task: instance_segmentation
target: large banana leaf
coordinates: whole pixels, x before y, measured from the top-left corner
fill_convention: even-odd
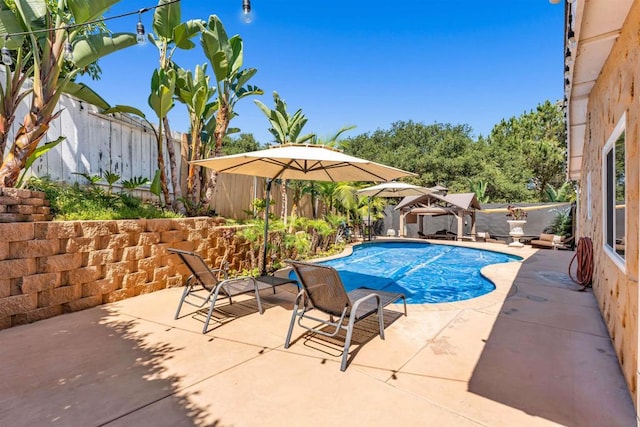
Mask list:
[[[109,8],[121,0],[67,0],[67,4],[73,15],[76,24],[81,24],[96,19],[103,15]]]
[[[99,95],[86,85],[81,83],[67,82],[64,88],[64,92],[80,99],[81,100],[96,106],[103,110],[110,108],[110,105]]]
[[[236,88],[241,88],[257,73],[257,69],[253,68],[249,68],[244,70],[243,70],[238,73],[237,76]]]
[[[238,35],[234,35],[230,40],[230,45],[232,50],[231,63],[231,68],[232,72],[236,72],[242,68],[243,62],[243,43],[242,38]]]
[[[160,0],[157,7],[154,12],[153,19],[153,29],[157,36],[167,39],[171,39],[173,35],[173,31],[180,23],[181,16],[180,3],[176,2],[169,4],[172,0]]]
[[[15,5],[18,12],[21,16],[24,24],[26,26],[25,30],[30,31],[44,28],[46,23],[47,5],[45,0],[15,0]]]
[[[164,118],[174,105],[173,97],[175,92],[176,72],[170,69],[166,71],[160,70],[155,70],[152,79],[152,92],[148,99],[148,104],[154,111],[159,118]]]
[[[204,25],[204,21],[200,20],[191,20],[180,24],[173,29],[172,38],[177,47],[184,50],[194,49],[195,45],[190,39],[200,32]]]
[[[73,56],[76,67],[83,68],[94,62],[98,59],[109,54],[119,50],[136,44],[136,35],[129,33],[117,33],[113,34],[101,33],[77,37],[74,41],[73,48]]]
[[[45,154],[56,146],[67,138],[64,136],[59,136],[56,140],[48,142],[38,147],[27,159],[21,175],[16,185],[17,188],[21,187],[27,172],[36,160]]]
[[[134,107],[126,105],[121,105],[119,104],[102,111],[103,114],[120,113],[125,113],[129,114],[136,115],[146,120],[145,114],[140,110]]]
[[[0,34],[11,34],[24,31],[24,30],[13,11],[9,8],[4,0],[0,0]],[[4,38],[0,38],[0,43],[3,47],[5,46],[10,49],[16,49],[23,45],[24,36],[12,36],[5,42]]]
[[[217,81],[223,81],[230,73],[228,68],[234,64],[229,62],[233,60],[233,49],[223,25],[216,15],[212,15],[209,20],[208,29],[203,30],[201,38],[201,44],[207,58],[214,68],[214,72]]]

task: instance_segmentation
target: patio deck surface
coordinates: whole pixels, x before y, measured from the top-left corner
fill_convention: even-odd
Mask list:
[[[355,337],[364,345],[354,345],[346,373],[339,370],[341,348],[325,340],[303,336],[301,327],[294,329],[295,342],[287,351],[283,347],[296,287],[280,286],[275,296],[268,290],[262,291],[265,313],[261,316],[251,298],[228,307],[236,317],[221,323],[212,322],[208,334],[201,334],[202,318],[187,307],[179,320],[172,319],[182,289],[170,289],[0,332],[0,426],[143,426],[364,425],[514,426],[636,426],[636,414],[592,291],[578,292],[565,271],[574,252],[535,250],[528,247],[511,251],[527,258],[523,262],[490,266],[482,271],[496,283],[497,289],[488,295],[460,303],[410,306],[407,318],[394,313],[393,308],[385,311],[386,340],[379,339],[374,328],[360,327]],[[504,245],[471,243],[467,246],[506,250]]]

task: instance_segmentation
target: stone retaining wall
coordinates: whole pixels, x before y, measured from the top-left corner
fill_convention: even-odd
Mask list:
[[[222,218],[203,218],[106,221],[88,221],[0,223],[0,329],[27,323],[112,302],[182,284],[188,273],[176,255],[169,255],[167,251],[169,247],[199,252],[211,265],[219,266],[226,251],[230,269],[240,270],[250,244],[239,242],[230,231],[235,227],[221,227]]]
[[[45,193],[37,191],[5,187],[0,187],[0,223],[19,222],[48,221],[52,219],[50,212],[49,201],[45,199]]]

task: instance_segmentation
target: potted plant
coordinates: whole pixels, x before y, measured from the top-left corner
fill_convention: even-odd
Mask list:
[[[513,238],[513,242],[509,244],[509,246],[516,247],[520,247],[525,246],[518,240],[524,235],[523,227],[526,222],[527,212],[523,208],[519,208],[512,205],[507,206],[508,213],[507,215],[510,230],[509,235]]]

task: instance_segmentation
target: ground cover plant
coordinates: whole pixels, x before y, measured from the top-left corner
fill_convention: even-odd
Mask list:
[[[31,190],[43,191],[51,205],[51,211],[55,220],[61,221],[66,220],[109,220],[151,218],[174,218],[182,216],[172,211],[163,209],[153,203],[141,199],[126,192],[114,192],[109,187],[105,188],[92,183],[83,186],[78,184],[69,185],[62,183],[54,182],[47,178],[30,177],[25,187]]]

